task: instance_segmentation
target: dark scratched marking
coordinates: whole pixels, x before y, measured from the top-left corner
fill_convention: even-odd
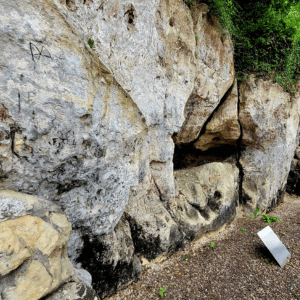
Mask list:
[[[30,44],[29,42],[30,48],[32,59],[35,63],[36,58],[37,59],[39,60],[41,56],[43,56],[51,59],[52,61],[52,57],[49,51],[43,46],[42,47],[40,51],[37,46],[30,42]]]

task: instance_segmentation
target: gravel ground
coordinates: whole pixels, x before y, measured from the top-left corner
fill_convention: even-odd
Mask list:
[[[223,231],[202,239],[185,249],[179,251],[162,263],[146,265],[141,280],[131,285],[106,299],[115,300],[163,299],[158,293],[161,288],[165,289],[163,300],[185,300],[220,299],[224,300],[237,299],[277,299],[281,300],[290,299],[300,299],[300,251],[299,247],[300,239],[300,197],[286,194],[283,202],[268,215],[279,217],[280,223],[271,223],[271,227],[285,245],[292,255],[291,259],[282,270],[258,237],[257,232],[268,225],[261,217],[251,219],[243,215],[240,207],[234,221]],[[214,248],[210,247],[211,240],[215,243]],[[241,232],[243,227],[247,232]]]

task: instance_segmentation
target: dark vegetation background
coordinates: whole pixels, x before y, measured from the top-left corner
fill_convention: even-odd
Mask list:
[[[300,0],[251,0],[247,1],[243,0],[183,0],[190,8],[198,3],[205,3],[209,5],[209,10],[208,15],[214,23],[212,15],[218,18],[223,28],[216,24],[226,36],[226,29],[230,34],[233,40],[235,48],[235,61],[236,75],[240,84],[245,78],[251,74],[255,74],[258,78],[270,79],[284,87],[285,91],[295,94],[296,90],[295,84],[300,74]]]

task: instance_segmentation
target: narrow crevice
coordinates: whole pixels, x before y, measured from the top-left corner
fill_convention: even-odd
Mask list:
[[[201,135],[202,136],[205,133],[207,125],[211,120],[213,116],[219,109],[226,100],[232,91],[232,90],[234,86],[234,81],[233,84],[231,86],[224,95],[221,99],[219,103],[215,109],[213,111],[205,122],[201,129],[199,134],[195,140],[190,143],[193,143],[199,139]]]
[[[20,132],[18,131],[20,130],[13,125],[10,125],[10,129],[11,143],[11,150],[13,154],[19,158],[20,157],[15,151],[15,136],[16,132]]]
[[[242,165],[240,161],[241,156],[244,149],[243,140],[242,142],[243,133],[243,129],[242,125],[240,121],[240,101],[239,88],[238,91],[238,121],[240,128],[240,136],[237,142],[236,162],[236,165],[239,170],[238,194],[239,196],[238,203],[241,204],[245,205],[246,203],[247,197],[244,197],[243,193],[243,189],[244,171]]]

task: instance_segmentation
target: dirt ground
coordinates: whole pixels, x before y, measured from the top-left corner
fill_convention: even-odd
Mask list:
[[[278,217],[281,223],[270,223],[271,227],[285,245],[292,255],[291,259],[282,270],[268,250],[264,246],[256,233],[268,225],[263,221],[262,216],[249,218],[244,215],[240,207],[234,221],[224,230],[192,244],[189,248],[178,251],[162,263],[146,265],[141,280],[131,285],[106,299],[109,300],[137,300],[146,299],[186,300],[219,299],[225,300],[238,299],[258,299],[279,300],[300,299],[300,197],[293,196],[287,194],[281,204],[268,214]],[[161,288],[165,289],[163,298],[159,295]],[[216,244],[213,248],[209,245],[212,241]],[[241,228],[246,229],[244,233]]]

